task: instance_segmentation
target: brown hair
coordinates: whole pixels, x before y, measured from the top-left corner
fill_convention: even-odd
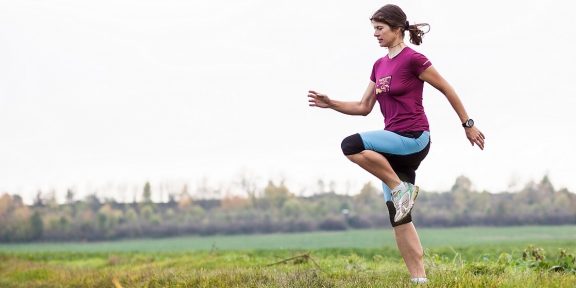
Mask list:
[[[410,33],[410,42],[416,45],[420,45],[422,42],[423,35],[429,32],[430,25],[426,23],[421,23],[410,25],[407,20],[407,16],[399,6],[391,4],[387,4],[376,11],[370,19],[372,21],[385,23],[393,29],[401,28],[402,37],[404,36],[404,32],[407,31]],[[423,26],[427,26],[426,32],[419,27],[425,27]]]

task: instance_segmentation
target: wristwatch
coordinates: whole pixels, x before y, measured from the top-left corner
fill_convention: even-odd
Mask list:
[[[470,119],[466,120],[463,124],[462,122],[462,127],[466,128],[470,128],[473,127],[474,123],[473,119]]]

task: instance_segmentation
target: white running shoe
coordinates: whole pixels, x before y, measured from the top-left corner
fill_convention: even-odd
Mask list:
[[[399,185],[399,189],[392,191],[393,203],[396,209],[396,213],[394,219],[395,222],[398,222],[403,219],[409,214],[413,207],[419,191],[419,187],[407,182],[402,182],[403,185]]]
[[[411,281],[412,283],[417,284],[424,284],[428,283],[428,279],[424,277],[425,278],[412,278]]]

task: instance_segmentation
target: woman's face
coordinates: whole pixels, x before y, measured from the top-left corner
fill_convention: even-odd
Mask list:
[[[374,29],[374,37],[376,37],[381,47],[390,47],[396,43],[399,36],[399,29],[392,29],[388,24],[376,21],[372,21]]]

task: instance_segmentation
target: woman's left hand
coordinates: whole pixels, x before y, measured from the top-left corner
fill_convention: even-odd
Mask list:
[[[484,148],[485,138],[484,134],[476,127],[474,126],[470,128],[464,128],[468,139],[472,145],[472,147],[475,143],[482,151]]]

